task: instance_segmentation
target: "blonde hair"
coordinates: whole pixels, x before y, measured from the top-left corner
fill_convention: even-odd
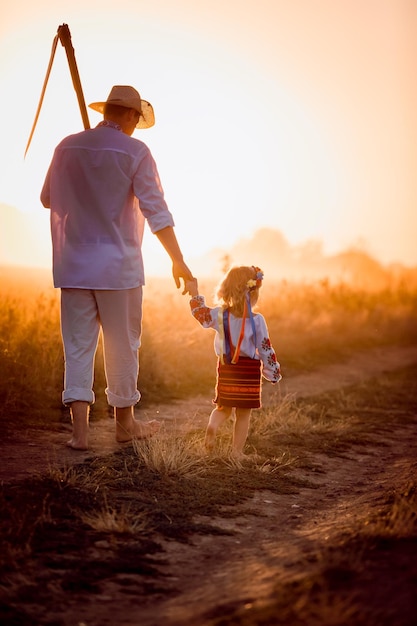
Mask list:
[[[259,296],[259,286],[249,288],[248,281],[256,281],[257,273],[255,266],[240,266],[238,267],[232,267],[227,273],[217,288],[215,292],[217,303],[225,308],[229,308],[236,317],[243,317],[245,298],[249,291],[251,306],[255,306]]]

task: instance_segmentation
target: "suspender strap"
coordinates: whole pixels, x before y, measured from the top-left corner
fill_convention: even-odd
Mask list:
[[[229,365],[232,361],[231,355],[232,345],[230,327],[229,311],[226,308],[223,312],[224,337],[225,355],[225,362]]]
[[[244,337],[245,327],[245,322],[247,315],[247,306],[246,301],[245,299],[241,328],[239,337],[238,341],[233,357],[231,361],[232,364],[236,364],[238,361],[241,345]],[[231,336],[230,339],[231,341]]]
[[[218,324],[219,328],[220,348],[220,360],[223,365],[225,362],[224,355],[225,337],[224,328],[223,315],[224,313],[222,309],[220,308],[218,312]]]
[[[237,364],[245,331],[245,320],[249,315],[253,333],[255,348],[256,350],[256,328],[250,302],[250,296],[248,292],[245,299],[244,308],[240,332],[237,345],[234,350],[233,357],[231,355],[233,347],[230,329],[230,311],[227,309],[219,309],[218,314],[218,320],[220,344],[220,363]]]

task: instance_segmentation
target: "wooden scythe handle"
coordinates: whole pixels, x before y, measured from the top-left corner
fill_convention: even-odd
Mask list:
[[[69,65],[74,88],[76,92],[80,110],[84,126],[84,129],[89,129],[90,125],[85,102],[81,83],[79,75],[73,46],[71,40],[71,35],[67,24],[63,24],[58,29],[57,33],[62,45],[65,49]]]
[[[53,62],[58,40],[58,38],[65,49],[73,83],[74,88],[76,92],[83,122],[85,129],[89,129],[90,125],[80,79],[76,62],[74,51],[71,40],[71,35],[67,24],[63,24],[57,29],[57,34],[54,38],[50,57],[46,74],[43,85],[41,94],[34,121],[27,144],[24,155],[25,157],[28,150],[36,127],[43,101]]]

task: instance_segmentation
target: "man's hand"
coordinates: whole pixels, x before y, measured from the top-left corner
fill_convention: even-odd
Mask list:
[[[192,298],[199,295],[198,288],[198,283],[196,278],[191,279],[193,280],[187,281],[186,280],[185,286],[186,292],[188,292]]]
[[[187,287],[187,282],[194,280],[192,273],[188,267],[184,262],[174,262],[172,268],[172,272],[177,289],[181,287],[181,278],[184,282],[184,288],[181,295],[185,295],[190,292]]]
[[[193,274],[183,260],[183,256],[178,243],[176,237],[173,227],[167,227],[160,230],[155,233],[161,243],[169,255],[172,261],[172,272],[177,288],[180,288],[181,284],[180,279],[184,279],[184,290],[181,295],[188,293],[186,286],[187,281],[193,280]]]

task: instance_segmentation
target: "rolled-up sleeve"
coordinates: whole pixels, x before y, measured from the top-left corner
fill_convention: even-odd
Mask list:
[[[168,207],[164,197],[164,193],[158,172],[156,164],[149,150],[146,150],[144,155],[140,161],[136,170],[133,180],[133,190],[135,195],[138,199],[140,208],[148,222],[151,232],[154,233],[167,227],[174,227],[175,225],[173,217]]]

